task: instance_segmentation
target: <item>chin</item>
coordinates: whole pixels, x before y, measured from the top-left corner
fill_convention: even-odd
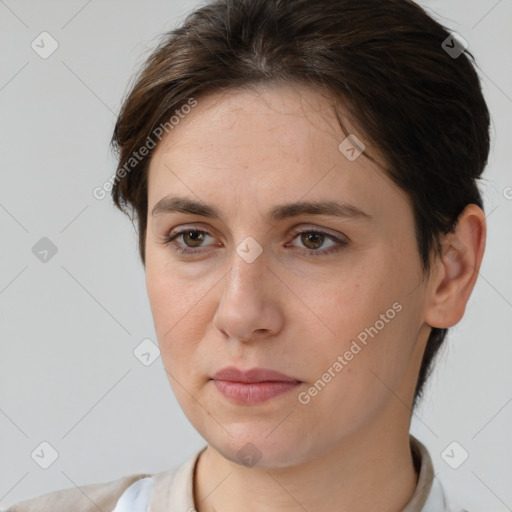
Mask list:
[[[280,436],[277,432],[270,433],[274,427],[262,429],[258,428],[252,429],[247,425],[239,424],[239,434],[232,426],[229,430],[231,437],[224,432],[222,439],[214,439],[208,440],[208,444],[218,452],[226,459],[236,464],[248,467],[281,468],[299,463],[302,459],[303,454],[296,449],[301,443],[301,438],[294,439],[283,430]],[[303,444],[300,451],[304,450]]]

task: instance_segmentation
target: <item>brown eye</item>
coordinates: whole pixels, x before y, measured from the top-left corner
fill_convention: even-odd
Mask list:
[[[293,240],[297,240],[293,246],[311,256],[318,256],[327,255],[338,251],[349,245],[349,241],[343,237],[338,237],[329,233],[321,231],[309,229],[310,230],[295,231]]]
[[[325,239],[325,235],[319,233],[313,232],[303,233],[300,235],[301,241],[305,247],[312,250],[317,249],[321,247]]]
[[[203,243],[209,238],[214,239],[207,231],[189,228],[187,229],[183,229],[170,235],[165,239],[164,244],[167,245],[171,245],[177,252],[189,254],[203,252],[203,250],[207,250],[207,244]],[[216,246],[220,246],[218,242]]]
[[[203,232],[191,230],[181,233],[182,237],[183,235],[183,240],[186,245],[190,247],[199,247],[204,240],[205,237]]]

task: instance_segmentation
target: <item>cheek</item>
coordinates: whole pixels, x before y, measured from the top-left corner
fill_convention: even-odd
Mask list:
[[[358,267],[352,267],[350,274],[343,275],[323,288],[322,293],[310,298],[314,309],[322,321],[315,322],[326,336],[319,335],[315,342],[317,357],[314,372],[325,372],[342,356],[343,370],[338,373],[348,380],[353,391],[366,396],[376,387],[382,387],[374,374],[395,384],[407,367],[413,352],[420,323],[419,312],[421,290],[417,287],[417,293],[411,294],[416,278],[415,269],[401,265],[392,254],[384,255]]]
[[[201,337],[199,330],[203,325],[201,318],[204,318],[207,301],[200,301],[207,294],[209,287],[196,283],[185,282],[169,272],[162,272],[146,266],[146,286],[156,332],[163,362],[167,370],[180,368],[180,364],[192,358],[195,348]]]
[[[203,307],[202,300],[211,290],[213,283],[206,279],[192,279],[182,276],[176,269],[172,269],[163,264],[148,262],[146,269],[146,286],[149,300],[157,332],[164,335],[172,328],[173,332],[178,326],[183,329],[183,325],[192,325],[191,317],[197,314]]]
[[[322,338],[328,347],[336,344],[336,348],[342,349],[350,345],[350,340],[354,339],[367,327],[373,324],[379,317],[380,312],[391,307],[393,294],[379,273],[364,266],[358,267],[353,266],[348,270],[342,270],[336,273],[336,278],[325,282],[319,293],[315,293],[304,300],[312,305],[311,310],[317,312],[319,326],[325,334]]]
[[[207,312],[208,302],[204,296],[208,290],[199,285],[193,286],[189,283],[185,283],[174,275],[170,276],[170,272],[154,272],[152,268],[147,268],[146,276],[147,290],[152,312],[154,324],[163,365],[170,385],[177,400],[185,414],[190,417],[201,414],[201,410],[196,410],[197,406],[193,397],[200,396],[202,380],[196,378],[195,370],[201,367],[199,344],[204,337],[204,329]]]
[[[368,423],[385,408],[386,404],[397,396],[405,398],[399,390],[402,380],[407,373],[411,359],[414,338],[408,336],[410,319],[403,305],[400,311],[391,308],[383,309],[384,314],[388,311],[388,324],[375,315],[381,309],[373,305],[364,309],[353,307],[347,301],[345,311],[338,318],[336,339],[331,338],[319,340],[321,345],[310,351],[310,358],[306,373],[309,378],[300,402],[304,408],[304,412],[317,419],[322,432],[331,432],[334,437],[340,432],[356,431]]]

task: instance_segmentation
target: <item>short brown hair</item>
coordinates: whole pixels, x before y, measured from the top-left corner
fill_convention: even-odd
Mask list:
[[[120,154],[112,196],[115,205],[129,215],[127,205],[138,219],[139,251],[144,264],[147,215],[147,173],[153,149],[127,169],[128,160],[169,117],[190,100],[206,93],[274,83],[306,84],[327,89],[348,108],[362,133],[386,157],[388,167],[384,172],[411,197],[419,253],[425,275],[431,270],[431,257],[440,253],[440,236],[453,230],[459,215],[467,204],[473,203],[484,209],[477,182],[487,163],[490,140],[489,132],[490,118],[471,53],[466,50],[455,56],[446,51],[446,40],[452,48],[456,41],[448,30],[428,15],[420,6],[408,0],[223,0],[214,0],[192,12],[180,27],[167,33],[147,60],[122,106],[112,138],[112,146]],[[448,329],[432,328],[425,351],[415,390],[414,406],[420,397],[434,358],[446,335]]]

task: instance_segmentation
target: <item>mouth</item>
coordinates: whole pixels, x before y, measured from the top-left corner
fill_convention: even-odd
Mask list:
[[[301,381],[295,378],[274,370],[259,368],[255,368],[245,371],[240,370],[234,367],[229,367],[216,372],[212,379],[218,391],[227,399],[238,404],[247,405],[253,405],[265,402],[277,396],[290,391],[300,385]]]

